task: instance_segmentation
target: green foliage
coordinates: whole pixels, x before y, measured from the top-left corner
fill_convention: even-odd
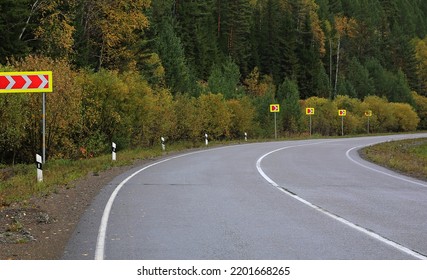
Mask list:
[[[4,0],[0,2],[0,64],[5,64],[9,58],[13,57],[20,58],[29,54],[31,50],[31,45],[28,39],[34,38],[27,32],[23,32],[24,28],[30,28],[26,22],[28,18],[31,14],[31,10],[29,8],[30,4],[30,0]]]
[[[305,106],[314,107],[313,132],[324,135],[340,135],[340,120],[336,112],[338,108],[348,109],[348,115],[345,120],[345,134],[363,133],[366,129],[365,110],[372,110],[371,129],[375,132],[410,131],[418,124],[419,128],[426,128],[425,106],[427,57],[426,36],[427,32],[426,1],[410,0],[335,0],[181,1],[139,0],[51,1],[5,0],[0,3],[0,62],[2,71],[54,70],[54,93],[48,95],[48,155],[52,158],[71,158],[88,157],[109,151],[110,142],[115,141],[121,148],[157,145],[160,137],[165,137],[170,141],[188,140],[196,144],[206,131],[212,139],[241,138],[244,131],[260,137],[273,137],[274,116],[268,109],[271,103],[281,103],[282,109],[278,116],[279,132],[298,133],[305,129],[307,118],[303,117]],[[35,151],[40,150],[40,117],[41,99],[39,94],[0,95],[0,116],[4,120],[0,127],[0,161],[8,163],[33,161]],[[416,109],[417,117],[411,107]]]
[[[353,58],[351,61],[347,70],[347,77],[348,81],[354,88],[356,95],[359,99],[363,99],[365,96],[374,95],[374,89],[373,80],[370,78],[368,70],[359,62],[357,58]]]
[[[278,99],[282,104],[283,130],[292,133],[297,133],[301,131],[302,121],[302,114],[299,102],[300,100],[299,92],[297,82],[286,79],[279,88],[278,91]]]
[[[165,70],[165,75],[166,85],[171,88],[173,93],[181,93],[192,92],[191,77],[190,71],[188,67],[181,42],[181,41],[174,31],[172,24],[169,20],[165,20],[158,26],[159,32],[156,42],[156,47]]]
[[[237,94],[237,89],[239,82],[240,78],[240,74],[239,67],[229,58],[222,66],[216,65],[213,67],[212,72],[208,80],[208,85],[210,92],[215,93],[219,93],[223,94],[226,99],[235,98]]]

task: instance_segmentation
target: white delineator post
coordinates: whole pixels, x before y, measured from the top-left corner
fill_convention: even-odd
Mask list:
[[[244,133],[245,137],[245,142],[247,142],[248,138],[248,136],[247,132]]]
[[[209,143],[208,138],[208,134],[205,133],[205,144],[207,147]]]
[[[36,154],[36,159],[37,175],[37,181],[39,182],[43,182],[43,175],[42,166],[43,168],[42,156],[38,154]]]
[[[116,143],[112,142],[112,160],[115,161],[116,161]]]
[[[161,137],[161,143],[162,149],[164,152],[166,147],[165,144],[165,138],[163,137]]]

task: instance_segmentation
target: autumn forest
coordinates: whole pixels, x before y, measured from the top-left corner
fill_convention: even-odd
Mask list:
[[[313,119],[313,133],[326,136],[340,135],[341,129],[337,109],[347,109],[345,134],[366,134],[366,110],[372,111],[371,132],[395,132],[427,129],[427,1],[415,0],[150,0],[0,0],[0,71],[53,71],[54,92],[47,94],[47,157],[73,159],[109,152],[111,141],[115,141],[121,149],[157,145],[163,136],[169,141],[201,142],[205,133],[213,140],[242,139],[245,132],[251,137],[264,138],[274,137],[273,114],[269,112],[269,103],[282,104],[282,111],[278,114],[279,136],[307,135],[308,119],[305,115],[305,107],[317,109]],[[41,94],[0,94],[0,163],[32,162],[41,145]]]

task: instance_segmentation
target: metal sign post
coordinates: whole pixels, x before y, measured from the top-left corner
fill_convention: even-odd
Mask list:
[[[277,113],[280,112],[280,104],[270,104],[270,112],[273,113],[274,113],[275,133],[275,139],[277,139]]]
[[[344,117],[346,116],[347,112],[347,111],[343,109],[339,109],[341,110],[338,110],[338,115],[341,116],[341,122],[342,136],[344,136]]]
[[[309,115],[309,134],[311,137],[312,133],[312,115],[316,114],[315,113],[315,109],[313,108],[306,108],[306,115]]]
[[[34,71],[32,72],[0,72],[0,93],[34,93],[38,92],[42,93],[42,148],[41,163],[46,163],[46,92],[53,92],[53,84],[52,71]]]
[[[42,153],[43,163],[47,162],[46,161],[46,94],[44,91],[42,94],[42,116]]]
[[[371,110],[367,110],[366,112],[365,110],[365,115],[367,118],[368,119],[367,124],[367,134],[371,133],[370,132],[370,117],[372,116],[372,112]]]

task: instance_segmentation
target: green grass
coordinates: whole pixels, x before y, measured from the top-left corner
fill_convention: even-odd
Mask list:
[[[427,138],[422,138],[420,139],[415,139],[383,143],[366,148],[361,151],[361,155],[367,159],[375,163],[405,174],[427,181]]]
[[[43,168],[43,177],[44,179],[42,183],[38,183],[36,179],[36,169],[35,164],[20,164],[12,167],[3,165],[0,169],[0,206],[7,206],[16,202],[25,202],[30,198],[36,196],[44,196],[57,191],[58,187],[63,187],[72,188],[75,180],[84,177],[89,174],[99,174],[114,167],[126,166],[131,165],[137,160],[152,159],[168,153],[175,152],[192,148],[191,144],[187,143],[179,143],[167,146],[167,152],[163,152],[160,147],[155,147],[147,149],[139,149],[118,151],[117,156],[117,161],[113,162],[110,154],[88,159],[76,160],[68,160],[60,159],[47,161]]]

